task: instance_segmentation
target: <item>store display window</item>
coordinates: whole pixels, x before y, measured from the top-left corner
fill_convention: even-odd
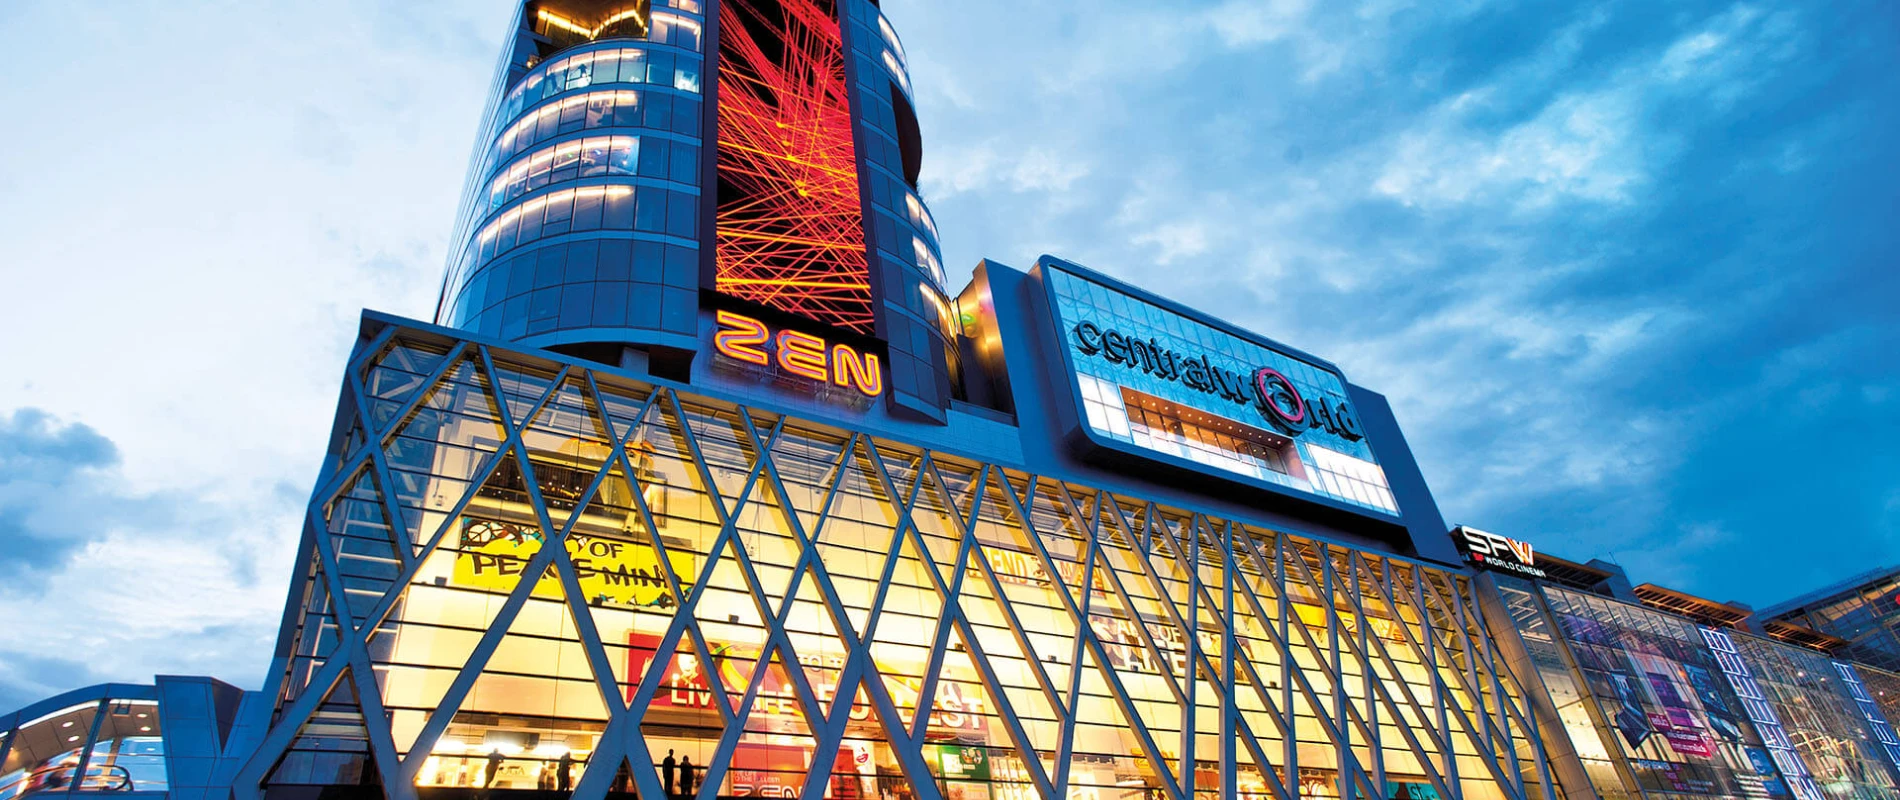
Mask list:
[[[14,730],[0,770],[0,800],[58,792],[163,792],[169,788],[158,701],[138,699],[110,699],[76,704],[31,720]]]

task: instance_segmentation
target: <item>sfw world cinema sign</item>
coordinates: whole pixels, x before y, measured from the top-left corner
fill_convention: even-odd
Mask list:
[[[1458,526],[1451,533],[1455,545],[1467,562],[1477,566],[1535,578],[1546,578],[1547,574],[1535,565],[1535,554],[1532,544],[1467,526]]]
[[[1143,339],[1112,329],[1105,329],[1088,320],[1074,324],[1071,333],[1078,352],[1142,371],[1159,379],[1175,381],[1191,389],[1239,404],[1251,405],[1278,430],[1293,438],[1310,429],[1320,428],[1347,440],[1358,441],[1364,437],[1361,425],[1347,403],[1323,397],[1306,398],[1284,374],[1271,366],[1260,366],[1241,371],[1230,370],[1205,354],[1186,354],[1166,348],[1154,338]]]

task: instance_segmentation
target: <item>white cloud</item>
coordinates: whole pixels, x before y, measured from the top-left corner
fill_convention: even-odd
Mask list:
[[[1237,48],[1278,41],[1299,31],[1312,5],[1311,0],[1230,0],[1215,8],[1202,12],[1202,19],[1226,47]]]
[[[1134,236],[1132,240],[1135,244],[1152,246],[1156,251],[1155,262],[1164,266],[1173,264],[1181,259],[1200,255],[1208,251],[1209,232],[1205,224],[1189,221],[1177,221],[1162,224]]]
[[[1409,206],[1432,208],[1478,204],[1501,206],[1514,212],[1546,212],[1568,203],[1628,207],[1649,184],[1655,172],[1682,152],[1671,129],[1675,117],[1699,107],[1725,111],[1795,53],[1800,33],[1791,14],[1765,16],[1749,4],[1739,4],[1674,40],[1658,53],[1630,59],[1599,85],[1559,91],[1530,119],[1492,131],[1481,122],[1501,98],[1518,96],[1508,90],[1538,90],[1575,60],[1584,36],[1600,28],[1608,17],[1599,11],[1566,28],[1531,62],[1500,77],[1495,84],[1474,89],[1441,104],[1420,123],[1395,135],[1384,167],[1372,181],[1372,190]]]
[[[0,593],[0,681],[28,686],[63,667],[50,654],[91,667],[67,680],[148,680],[153,671],[208,672],[241,685],[258,685],[282,606],[303,500],[325,447],[344,362],[364,306],[426,319],[431,313],[449,229],[508,6],[505,1],[378,4],[361,0],[321,5],[217,4],[215,13],[192,4],[139,0],[105,10],[52,2],[10,3],[0,47],[24,62],[55,66],[20,73],[0,93],[19,123],[0,127],[4,180],[31,192],[0,217],[0,275],[14,300],[0,320],[9,377],[0,382],[0,413],[33,406],[90,426],[115,441],[123,458],[113,489],[131,502],[165,505],[176,517],[106,516],[99,539],[70,561],[43,564],[44,593]],[[87,41],[84,58],[59,50],[62,42]]]
[[[1064,155],[1047,146],[1012,146],[995,140],[951,146],[926,164],[920,180],[929,200],[998,188],[1020,193],[1065,193],[1093,171],[1092,164],[1073,155]]]
[[[1478,202],[1511,204],[1522,210],[1542,209],[1567,199],[1607,204],[1626,204],[1646,175],[1634,145],[1638,112],[1629,96],[1614,91],[1562,97],[1533,118],[1494,137],[1477,136],[1452,124],[1400,134],[1392,157],[1373,185],[1375,191],[1409,205],[1430,207]]]

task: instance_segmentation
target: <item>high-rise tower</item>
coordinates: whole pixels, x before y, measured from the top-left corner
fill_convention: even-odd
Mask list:
[[[922,152],[902,44],[875,4],[862,0],[663,0],[657,3],[592,0],[534,0],[519,9],[480,125],[436,315],[442,324],[617,365],[644,361],[656,374],[688,379],[703,333],[718,308],[854,347],[887,366],[892,409],[942,423],[956,350],[935,226],[915,188]]]

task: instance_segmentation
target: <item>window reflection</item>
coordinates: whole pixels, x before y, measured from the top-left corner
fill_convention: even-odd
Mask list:
[[[87,771],[88,781],[98,781],[98,788],[116,791],[162,791],[168,788],[165,760],[165,751],[156,700],[107,700],[96,741],[91,745]]]
[[[113,699],[79,704],[44,715],[17,728],[0,769],[0,799],[73,791],[166,791],[168,787],[158,703],[151,700]]]
[[[491,213],[528,192],[551,185],[591,177],[636,175],[640,140],[638,136],[601,136],[567,141],[544,147],[521,158],[490,182],[487,212]],[[677,146],[697,150],[688,145]]]
[[[99,704],[94,701],[53,712],[21,726],[17,731],[5,762],[0,768],[0,798],[67,790],[81,780],[79,772],[87,742],[91,735]]]
[[[557,59],[536,67],[521,79],[502,101],[496,113],[497,126],[509,124],[527,109],[561,94],[604,84],[654,84],[684,89],[680,84],[680,72],[694,75],[689,91],[698,92],[699,59],[667,52],[650,53],[645,49],[621,48],[585,52]],[[697,23],[691,29],[667,21],[666,30],[690,31],[675,36],[698,51]]]

